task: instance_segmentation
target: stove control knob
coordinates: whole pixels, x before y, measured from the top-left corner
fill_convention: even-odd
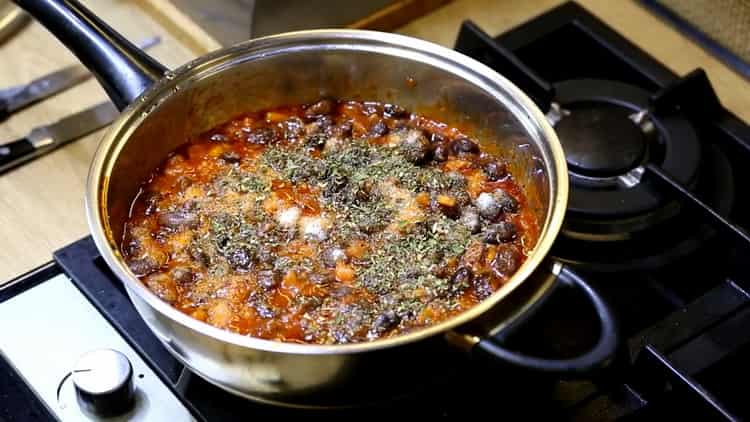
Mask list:
[[[84,411],[99,416],[115,416],[125,413],[133,407],[135,394],[132,365],[126,356],[120,352],[109,349],[101,349],[88,352],[79,358],[72,372],[72,379],[79,404]]]

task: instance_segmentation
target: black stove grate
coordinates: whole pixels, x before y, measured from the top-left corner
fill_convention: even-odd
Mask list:
[[[712,417],[734,419],[733,413],[750,413],[747,404],[737,400],[729,382],[720,382],[716,373],[722,362],[737,360],[737,354],[749,349],[748,320],[750,297],[744,287],[747,271],[741,267],[741,256],[750,252],[750,236],[742,227],[748,227],[747,202],[741,193],[730,214],[727,198],[733,195],[732,180],[743,180],[750,161],[750,128],[722,107],[705,73],[700,68],[680,78],[626,40],[574,2],[569,2],[493,39],[471,22],[464,23],[455,48],[480,60],[518,84],[545,111],[553,110],[558,86],[565,81],[592,78],[611,80],[648,90],[651,94],[644,112],[658,118],[679,113],[696,125],[703,148],[730,158],[718,160],[719,171],[731,176],[718,183],[708,183],[708,190],[722,190],[721,203],[710,203],[692,186],[679,181],[656,163],[643,163],[641,183],[647,183],[661,195],[680,204],[680,228],[686,232],[705,225],[717,236],[706,236],[681,259],[663,260],[643,271],[631,271],[624,275],[595,275],[603,289],[609,292],[626,322],[624,331],[630,338],[627,374],[619,377],[629,387],[610,389],[620,400],[599,396],[580,406],[586,414],[627,415],[657,415],[670,409],[663,405],[681,396],[680,406],[694,402],[697,411]],[[588,242],[587,248],[606,250],[604,260],[617,261],[611,254],[618,250],[596,242]],[[633,242],[618,242],[630,248],[648,249],[648,238]],[[563,239],[558,243],[557,252],[576,248],[576,242]],[[584,257],[575,262],[590,270],[603,270],[604,266],[588,265]],[[634,260],[628,259],[617,271],[635,268]],[[651,245],[660,245],[660,239],[652,238]],[[627,287],[612,285],[627,282]]]
[[[730,280],[717,286],[687,306],[630,338],[621,366],[593,381],[559,381],[507,368],[477,368],[466,361],[466,376],[452,381],[452,385],[438,385],[402,400],[368,408],[335,411],[336,416],[385,415],[395,411],[435,416],[464,415],[467,408],[480,414],[496,407],[496,397],[504,397],[503,406],[509,414],[524,412],[532,416],[571,420],[611,420],[626,416],[655,416],[667,411],[663,404],[678,397],[690,400],[678,410],[669,410],[671,417],[676,414],[713,416],[730,412],[705,388],[693,378],[734,357],[737,346],[747,346],[747,337],[733,335],[750,321],[750,296]],[[191,374],[168,353],[142,321],[127,297],[122,285],[103,263],[91,238],[87,237],[55,253],[56,262],[100,312],[144,358],[160,377],[195,413],[199,420],[243,420],[248,415],[258,416],[299,415],[300,411],[260,405],[231,395]],[[533,353],[560,354],[581,345],[570,331],[571,326],[590,334],[597,329],[589,314],[575,315],[570,309],[587,308],[578,304],[577,297],[552,297],[548,304],[514,340],[514,344]],[[569,344],[550,342],[551,334],[562,329]],[[616,300],[609,291],[611,298],[620,311],[627,308],[629,300]],[[644,296],[658,298],[653,289]],[[718,339],[723,339],[720,348],[714,347]],[[736,366],[731,366],[726,371],[736,371]],[[607,287],[600,279],[599,288]]]

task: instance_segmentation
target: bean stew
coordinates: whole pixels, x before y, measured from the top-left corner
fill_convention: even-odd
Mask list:
[[[312,104],[284,106],[240,116],[179,147],[142,185],[125,228],[122,250],[132,272],[156,295],[184,313],[219,328],[254,337],[297,343],[336,344],[368,341],[394,336],[438,323],[476,305],[501,287],[517,270],[537,241],[539,226],[503,157],[454,127],[410,112],[395,104],[324,99]]]

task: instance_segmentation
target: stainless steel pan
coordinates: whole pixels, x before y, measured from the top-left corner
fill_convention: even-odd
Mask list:
[[[461,348],[478,357],[489,357],[540,371],[571,375],[597,370],[610,361],[618,343],[614,318],[600,297],[571,271],[546,258],[563,222],[568,194],[568,179],[564,155],[556,135],[532,101],[504,77],[476,61],[451,50],[413,38],[379,32],[336,30],[294,32],[253,40],[211,53],[170,72],[124,39],[75,0],[20,0],[16,1],[66,44],[96,75],[122,113],[104,137],[91,165],[85,206],[90,230],[99,250],[113,272],[122,280],[136,309],[165,346],[191,370],[224,389],[252,399],[294,406],[340,406],[395,395],[449,372]],[[336,345],[310,345],[282,343],[243,336],[212,327],[181,313],[155,296],[130,272],[119,251],[124,221],[141,181],[179,144],[239,113],[276,105],[312,101],[323,95],[394,102],[439,119],[470,126],[477,137],[496,140],[500,148],[513,159],[512,169],[536,210],[542,231],[534,250],[507,285],[479,305],[443,323],[397,337],[356,344]],[[601,337],[588,353],[572,359],[555,360],[534,358],[505,348],[493,335],[505,332],[536,308],[555,284],[577,285],[591,300],[601,320]]]

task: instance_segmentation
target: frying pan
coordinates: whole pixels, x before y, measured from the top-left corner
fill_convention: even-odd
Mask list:
[[[372,31],[326,30],[294,32],[256,39],[210,53],[171,71],[141,51],[75,0],[19,0],[15,1],[51,31],[91,69],[122,113],[105,135],[91,164],[86,195],[86,210],[90,231],[104,260],[123,284],[138,313],[171,353],[196,374],[226,390],[254,400],[290,406],[344,406],[398,395],[451,371],[462,350],[477,358],[502,362],[560,376],[578,376],[602,369],[612,360],[618,341],[615,319],[603,299],[572,270],[546,257],[564,219],[568,193],[568,178],[564,153],[554,132],[534,103],[507,79],[476,61],[449,49],[409,37]],[[361,343],[334,345],[293,344],[243,336],[211,326],[181,313],[154,295],[132,274],[118,250],[124,223],[141,182],[179,145],[214,126],[242,113],[282,104],[311,102],[322,96],[392,102],[451,124],[460,124],[480,139],[491,140],[511,160],[511,169],[538,217],[541,235],[523,264],[505,286],[476,306],[442,323],[398,336]],[[577,286],[591,302],[600,320],[600,337],[594,346],[580,356],[564,359],[542,359],[505,348],[499,336],[517,328],[545,301],[553,286]]]

